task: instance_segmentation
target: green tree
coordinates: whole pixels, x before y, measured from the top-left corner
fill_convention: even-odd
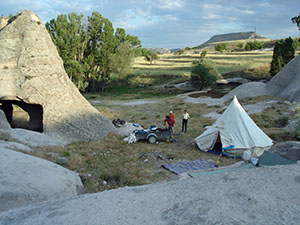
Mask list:
[[[110,55],[110,63],[111,71],[110,78],[111,76],[111,81],[115,87],[121,81],[122,81],[126,80],[127,76],[129,73],[131,69],[131,63],[133,60],[134,53],[135,52],[131,51],[130,45],[128,41],[125,41],[120,44],[117,49],[115,53]]]
[[[200,58],[205,58],[206,54],[207,56],[207,51],[205,50],[203,50],[200,55]]]
[[[141,48],[141,42],[137,37],[126,34],[125,30],[121,28],[117,28],[115,33],[111,22],[100,14],[94,11],[91,16],[87,17],[84,21],[84,16],[73,13],[67,15],[60,15],[45,25],[49,32],[54,43],[55,44],[62,59],[67,73],[76,86],[82,91],[89,91],[91,92],[104,91],[107,85],[111,83],[111,79],[121,78],[126,68],[130,67],[131,61],[127,56],[131,56],[132,52],[137,51]],[[121,57],[125,57],[126,60],[122,60]],[[125,55],[124,51],[128,51]]]
[[[211,86],[216,83],[217,80],[221,78],[221,76],[218,72],[215,65],[212,60],[203,58],[198,61],[194,61],[193,64],[193,66],[191,72],[191,81],[196,84],[199,85],[199,90],[202,90],[204,86],[205,87]]]
[[[84,91],[88,84],[85,75],[85,66],[83,62],[84,56],[84,52],[86,49],[86,33],[83,26],[83,14],[78,15],[74,13],[71,13],[67,15],[58,15],[57,19],[53,19],[45,24],[46,28],[51,36],[52,40],[56,46],[59,54],[63,60],[64,66],[66,71],[72,82],[76,85],[79,90]]]
[[[88,39],[87,48],[85,52],[85,56],[86,62],[89,66],[89,91],[94,92],[101,91],[103,92],[109,82],[110,74],[111,71],[109,59],[111,54],[115,52],[117,44],[114,35],[114,30],[111,22],[106,18],[97,12],[93,12],[92,16],[88,17],[88,23],[87,27]]]
[[[225,43],[220,43],[222,44],[215,45],[215,51],[219,51],[217,52],[223,53],[223,51],[225,51],[227,47]]]
[[[254,42],[247,42],[245,46],[245,50],[248,51],[262,49],[262,47],[263,47],[261,43],[257,41],[252,41]]]
[[[151,65],[154,61],[155,64],[155,61],[159,59],[159,57],[157,53],[152,51],[148,51],[146,55],[145,56],[145,60],[149,62]]]
[[[179,50],[175,52],[175,55],[180,55],[184,53],[184,50],[183,49],[179,49]]]
[[[276,75],[289,61],[293,59],[295,55],[295,51],[298,45],[294,43],[298,41],[295,40],[295,41],[290,37],[284,40],[280,40],[276,42],[274,47],[272,61],[271,60],[270,75],[272,76]]]
[[[290,20],[292,20],[292,23],[296,23],[297,26],[300,31],[300,12],[299,15],[295,17],[294,17]]]

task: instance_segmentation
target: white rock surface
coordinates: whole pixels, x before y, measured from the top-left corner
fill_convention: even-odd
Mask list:
[[[274,100],[270,100],[268,101],[264,101],[258,102],[254,104],[243,105],[242,107],[245,109],[248,114],[253,114],[260,113],[265,109],[270,107],[275,103],[277,103],[278,102]],[[222,115],[214,111],[203,116],[205,117],[213,119],[217,119]],[[226,109],[228,107],[223,107],[223,109]]]
[[[27,146],[20,143],[15,142],[7,141],[0,140],[0,148],[10,149],[12,150],[21,151],[19,150],[23,151],[30,152],[33,150],[31,148]]]
[[[205,104],[209,106],[218,105],[222,105],[227,101],[231,100],[235,95],[239,99],[249,97],[254,97],[266,95],[265,87],[265,83],[259,82],[250,82],[241,85],[237,87],[221,98],[213,98],[209,97],[193,98],[188,96],[192,93],[190,93],[179,95],[178,97],[183,99],[186,101],[184,102],[200,104]]]
[[[116,132],[110,120],[101,115],[81,94],[69,78],[64,68],[63,63],[51,38],[41,19],[35,14],[28,10],[24,10],[17,13],[8,24],[0,30],[0,107],[2,102],[9,106],[1,106],[11,112],[10,105],[18,105],[28,113],[30,118],[29,127],[33,130],[41,131],[55,137],[63,137],[71,142],[74,141],[87,141],[98,140],[105,136],[110,132]]]
[[[10,150],[6,147],[0,146],[0,211],[49,200],[68,198],[76,195],[82,193],[83,189],[83,186],[78,174],[62,167],[54,163],[22,153]],[[1,221],[0,224],[4,224]]]
[[[0,129],[9,129],[11,128],[9,123],[8,122],[4,113],[1,109],[0,111]]]
[[[50,136],[49,134],[45,133],[41,133],[19,128],[16,128],[12,129],[8,129],[4,130],[0,129],[0,133],[5,133],[9,135],[11,137],[19,142],[32,147],[36,147],[57,146],[64,146],[72,142],[72,140],[68,139],[69,138],[65,139],[63,137],[56,135],[58,136]],[[54,135],[56,134],[51,134]]]
[[[300,56],[297,56],[286,65],[280,72],[276,74],[266,86],[266,90],[267,94],[280,97],[285,98],[292,102],[295,101],[299,101],[300,95]]]
[[[191,179],[186,179],[135,187],[129,187],[93,194],[88,194],[64,200],[48,202],[7,211],[0,212],[0,225],[28,225],[37,224],[50,225],[57,224],[80,225],[84,224],[93,225],[105,224],[110,225],[128,224],[133,225],[142,225],[199,224],[220,224],[224,225],[241,224],[269,224],[299,224],[300,218],[300,197],[299,193],[300,187],[300,164],[293,165],[248,169],[228,173],[218,174]]]
[[[265,83],[259,82],[250,82],[241,85],[237,87],[224,96],[222,98],[223,102],[231,100],[235,96],[239,99],[249,97],[254,97],[261,96],[265,95]]]

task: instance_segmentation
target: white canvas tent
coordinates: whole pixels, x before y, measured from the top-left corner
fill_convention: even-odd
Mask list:
[[[269,149],[273,145],[273,141],[260,129],[248,115],[242,107],[238,101],[235,95],[231,103],[217,121],[204,132],[194,140],[201,151],[208,151],[212,150],[217,142],[220,141],[222,146],[222,153],[233,156],[241,156],[245,150],[251,150],[253,156],[258,157],[263,154],[263,151]]]

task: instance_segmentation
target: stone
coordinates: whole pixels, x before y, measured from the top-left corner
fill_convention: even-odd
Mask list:
[[[98,140],[105,136],[110,132],[115,132],[115,129],[110,121],[99,113],[81,94],[68,77],[64,69],[62,60],[59,55],[44,24],[38,16],[29,10],[24,10],[17,13],[0,31],[0,107],[5,113],[8,122],[11,124],[13,121],[14,105],[18,106],[28,113],[30,119],[28,125],[30,130],[46,133],[54,137],[64,138],[70,142],[77,141],[87,141]]]
[[[300,100],[300,56],[297,56],[292,60],[284,67],[282,68],[280,72],[276,74],[266,86],[266,92],[268,95],[275,96],[288,99],[291,102],[296,102]]]
[[[284,142],[281,142],[277,144],[273,145],[269,151],[277,154],[283,157],[292,161],[296,162],[300,160],[300,142],[296,141],[288,141]]]
[[[0,111],[0,129],[6,130],[11,128],[10,125],[7,120],[3,111],[1,109]]]
[[[0,18],[0,30],[7,25],[8,19],[7,17],[3,16]]]
[[[112,225],[128,224],[133,225],[142,225],[195,224],[247,224],[251,225],[260,224],[299,224],[300,218],[300,211],[299,207],[300,197],[299,193],[300,187],[300,164],[247,169],[232,172],[227,172],[195,178],[189,178],[134,187],[128,187],[91,194],[86,194],[58,201],[51,201],[2,212],[0,212],[0,224],[8,225],[25,225],[40,224],[47,225],[60,224],[77,225],[82,224],[97,225],[101,224]]]
[[[44,201],[67,198],[83,193],[83,185],[78,174],[62,167],[54,163],[32,156],[19,152],[14,151],[4,146],[0,146],[0,175],[1,179],[0,186],[0,211],[23,206]]]

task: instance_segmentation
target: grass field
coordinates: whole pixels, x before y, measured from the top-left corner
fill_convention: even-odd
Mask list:
[[[167,79],[169,76],[170,82],[177,82],[189,79],[192,62],[200,59],[200,53],[194,54],[195,50],[190,50],[182,55],[176,56],[173,54],[163,54],[158,56],[161,57],[152,64],[146,61],[141,57],[136,58],[132,67],[133,69],[131,74],[133,83],[143,83],[147,84],[152,83],[161,83],[161,78]],[[257,68],[262,68],[263,72],[257,71],[256,76],[265,77],[271,61],[273,52],[272,51],[238,52],[226,52],[220,53],[210,49],[205,57],[212,59],[215,63],[220,74],[235,72]]]

